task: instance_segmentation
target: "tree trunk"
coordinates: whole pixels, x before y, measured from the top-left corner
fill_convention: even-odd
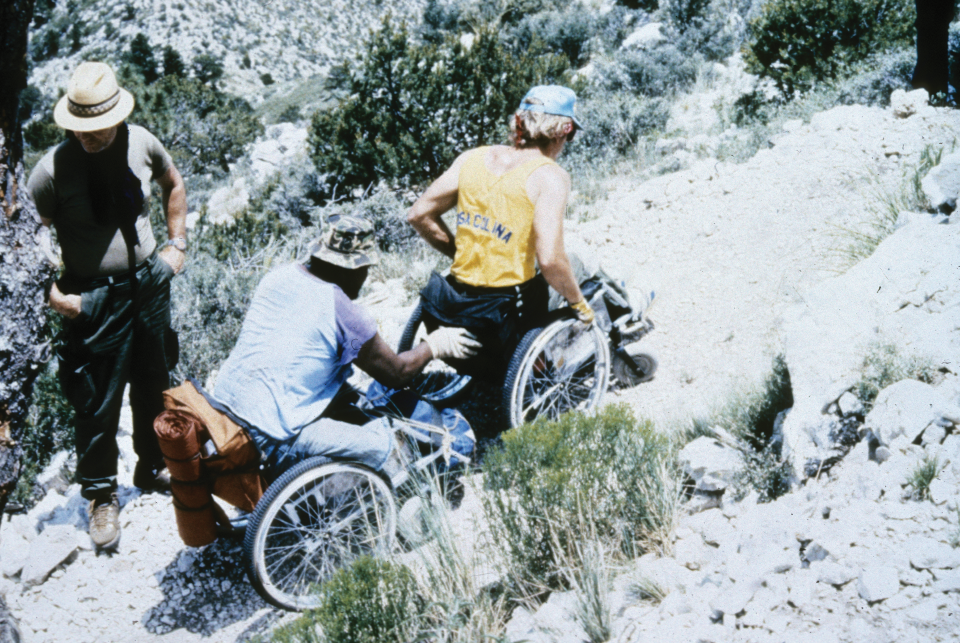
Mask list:
[[[19,442],[31,396],[32,386],[47,352],[41,339],[44,326],[45,292],[53,271],[41,250],[39,235],[39,221],[32,203],[26,195],[21,130],[19,119],[19,94],[27,84],[27,34],[33,11],[34,0],[3,0],[0,4],[0,76],[3,86],[0,92],[0,236],[0,516],[19,478],[22,452]],[[0,597],[0,643],[19,641],[20,635],[4,601]]]

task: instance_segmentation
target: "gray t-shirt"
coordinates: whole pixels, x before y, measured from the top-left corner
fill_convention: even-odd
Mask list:
[[[38,163],[31,174],[27,186],[41,216],[53,221],[67,271],[76,276],[89,278],[119,273],[129,269],[128,253],[122,234],[116,226],[99,222],[93,213],[88,191],[88,174],[85,153],[63,142],[48,152]],[[172,165],[171,158],[157,138],[141,127],[129,124],[128,167],[140,179],[144,197],[144,206],[135,224],[140,242],[135,251],[138,265],[155,250],[156,245],[148,215],[148,201],[150,193],[150,182],[165,174]]]

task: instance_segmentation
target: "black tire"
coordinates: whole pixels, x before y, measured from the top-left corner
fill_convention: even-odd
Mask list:
[[[609,381],[610,359],[608,340],[596,324],[585,330],[578,320],[562,319],[541,328],[532,329],[526,333],[513,353],[504,383],[501,407],[507,425],[513,428],[543,415],[554,420],[564,413],[574,410],[589,412],[599,405]],[[573,356],[568,354],[571,346],[578,352],[577,361],[566,363]]]
[[[335,571],[361,555],[386,553],[392,550],[396,540],[397,506],[392,487],[383,477],[363,465],[337,462],[318,456],[301,462],[284,473],[267,489],[250,518],[245,537],[243,550],[244,562],[251,584],[264,599],[282,609],[297,611],[316,607],[319,599],[314,586],[328,578]]]
[[[397,354],[402,353],[411,349],[418,330],[424,318],[424,314],[422,302],[418,301],[416,307],[408,320],[400,339],[398,343]]]
[[[626,349],[639,368],[639,372],[635,372],[625,360],[614,354],[612,358],[611,371],[620,388],[626,388],[635,386],[653,379],[658,366],[658,360],[655,354],[637,347],[631,347]]]

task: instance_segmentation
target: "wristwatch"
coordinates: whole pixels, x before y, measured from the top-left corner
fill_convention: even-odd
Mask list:
[[[174,247],[182,252],[186,252],[187,248],[187,240],[183,237],[176,237],[167,241],[166,245]]]

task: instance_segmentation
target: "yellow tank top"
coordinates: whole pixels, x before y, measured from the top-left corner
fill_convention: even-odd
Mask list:
[[[529,161],[499,176],[487,171],[485,157],[489,147],[481,147],[468,156],[459,174],[455,244],[456,250],[451,272],[460,283],[480,287],[500,287],[518,285],[534,277],[536,256],[533,232],[534,205],[526,194],[526,182],[532,172],[545,165],[555,163],[552,159],[545,157]]]

